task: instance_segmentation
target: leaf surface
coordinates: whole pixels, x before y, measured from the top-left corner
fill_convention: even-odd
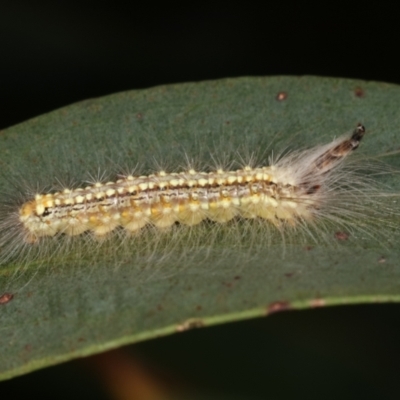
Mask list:
[[[98,251],[99,244],[92,243],[97,262],[83,251],[83,257],[68,253],[65,257],[44,257],[27,264],[21,261],[0,266],[0,344],[1,351],[0,378],[5,379],[74,358],[92,354],[133,342],[207,325],[266,315],[280,310],[362,302],[395,301],[400,299],[399,246],[386,245],[386,237],[339,240],[333,231],[327,234],[332,244],[301,238],[282,242],[279,236],[251,222],[221,225],[209,223],[181,232],[179,226],[166,233],[149,232],[145,239],[139,236],[132,246],[118,245],[118,237]],[[310,77],[273,77],[269,78],[244,78],[156,87],[152,89],[126,92],[78,103],[41,116],[0,132],[2,202],[8,201],[15,187],[35,190],[55,186],[59,180],[65,185],[112,176],[139,165],[140,171],[164,168],[170,171],[185,168],[188,160],[202,168],[212,165],[229,165],[232,158],[245,159],[254,152],[258,160],[266,160],[271,151],[308,147],[329,142],[332,138],[352,130],[359,121],[366,125],[368,134],[358,152],[371,157],[377,157],[394,167],[399,167],[400,90],[397,86],[381,83]],[[380,177],[391,190],[400,192],[400,182],[396,175]]]

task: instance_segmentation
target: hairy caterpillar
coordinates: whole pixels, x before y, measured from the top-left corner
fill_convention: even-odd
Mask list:
[[[285,157],[275,165],[257,168],[246,167],[235,171],[197,172],[193,170],[169,174],[163,171],[158,174],[137,177],[128,176],[113,182],[103,183],[99,182],[92,186],[46,194],[37,194],[35,198],[23,204],[17,214],[27,242],[34,242],[43,236],[53,236],[58,234],[77,235],[90,230],[95,236],[104,236],[120,226],[130,232],[135,232],[149,223],[161,228],[166,228],[177,222],[189,225],[196,225],[206,218],[221,223],[227,222],[236,216],[247,218],[261,217],[274,224],[285,222],[295,224],[298,219],[311,220],[316,209],[322,207],[329,175],[336,166],[351,152],[357,148],[366,130],[360,124],[349,139],[341,139],[327,146],[291,157],[290,167]]]
[[[35,257],[50,253],[47,249],[50,240],[54,241],[52,253],[63,248],[62,241],[68,243],[67,249],[71,250],[69,239],[79,235],[87,240],[107,238],[114,233],[125,239],[140,242],[140,234],[149,225],[163,231],[176,224],[190,226],[198,225],[207,220],[222,224],[232,220],[251,219],[261,220],[283,234],[289,229],[304,232],[312,236],[312,227],[324,226],[328,223],[335,225],[337,230],[355,226],[362,218],[366,208],[365,203],[377,195],[371,180],[343,167],[345,158],[358,148],[366,130],[360,123],[350,137],[341,137],[328,144],[315,147],[307,150],[293,151],[275,160],[271,158],[269,165],[257,167],[246,166],[236,170],[196,171],[192,169],[182,172],[169,173],[162,171],[156,174],[136,176],[131,175],[118,177],[115,181],[97,182],[87,187],[66,188],[62,191],[39,193],[6,210],[0,223],[0,259],[3,263],[13,258],[28,257],[36,251]],[[380,223],[380,217],[374,216],[371,221],[376,225]],[[44,250],[40,248],[41,242],[48,240]],[[361,230],[371,233],[360,224]]]

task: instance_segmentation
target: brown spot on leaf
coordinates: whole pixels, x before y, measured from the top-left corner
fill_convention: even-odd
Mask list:
[[[284,91],[279,92],[276,96],[276,100],[279,101],[283,101],[287,99],[288,95],[288,93]]]
[[[363,88],[359,87],[356,87],[354,90],[354,92],[355,96],[361,98],[365,96],[365,92]]]
[[[339,232],[341,231],[337,232],[336,231],[335,235],[334,235],[337,240],[343,241],[348,240],[349,236],[350,235],[345,232]]]
[[[267,308],[267,315],[277,312],[288,310],[289,310],[292,308],[289,302],[283,301],[279,301],[271,303],[270,303]]]
[[[382,256],[378,259],[378,263],[382,264],[386,262],[386,258],[383,256]]]
[[[199,328],[204,326],[204,322],[200,319],[193,318],[187,320],[181,324],[177,326],[176,330],[177,332],[181,332],[196,328]]]
[[[293,276],[295,273],[296,272],[287,272],[289,273],[284,273],[284,276],[289,278]]]
[[[10,302],[13,298],[15,296],[11,293],[5,293],[0,296],[0,305],[6,304]]]

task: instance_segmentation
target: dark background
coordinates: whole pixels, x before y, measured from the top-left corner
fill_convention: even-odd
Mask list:
[[[168,1],[162,6],[154,2],[124,2],[42,1],[23,0],[0,2],[0,130],[48,111],[85,99],[125,90],[150,87],[161,84],[252,75],[301,75],[306,74],[375,80],[400,83],[399,38],[399,14],[396,9],[384,9],[380,5],[351,9],[324,2],[317,8],[301,4],[264,2],[261,7],[252,2],[232,2],[207,6],[200,2],[188,2],[182,6]],[[203,390],[244,399],[338,399],[399,399],[400,356],[399,325],[400,306],[395,305],[371,305],[324,309],[278,314],[269,318],[205,329],[138,344],[129,349],[145,363]],[[0,383],[0,398],[49,398],[102,399],[96,380],[76,361]]]
[[[319,7],[306,7],[303,3],[265,2],[260,8],[249,2],[231,2],[225,7],[217,2],[210,7],[195,1],[180,6],[168,1],[162,6],[154,2],[125,1],[115,0],[111,2],[2,0],[0,4],[0,129],[51,110],[84,99],[130,89],[144,88],[161,84],[254,75],[299,75],[308,74],[396,82],[400,80],[398,52],[399,42],[399,20],[397,10],[378,8],[358,8],[341,7],[325,2]]]

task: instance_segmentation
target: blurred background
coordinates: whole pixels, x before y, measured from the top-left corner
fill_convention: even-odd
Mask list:
[[[301,2],[291,3],[264,2],[262,6],[251,5],[247,2],[233,1],[222,6],[218,1],[208,6],[197,1],[182,5],[172,2],[163,3],[115,0],[111,2],[2,0],[0,6],[0,129],[51,110],[80,100],[125,90],[149,87],[162,84],[229,77],[259,75],[299,75],[308,74],[396,82],[400,80],[400,71],[397,50],[399,38],[397,10],[378,8],[351,8],[325,3],[319,7],[307,6]]]
[[[241,76],[306,74],[374,80],[400,83],[400,62],[397,56],[400,34],[397,11],[374,5],[355,8],[322,2],[319,7],[287,3],[265,2],[259,7],[253,2],[238,1],[206,5],[197,1],[183,4],[115,0],[111,2],[1,0],[0,5],[0,129],[80,100],[126,90],[144,88],[162,84]],[[21,399],[29,398],[52,399],[114,399],[96,365],[118,365],[125,356],[135,367],[136,377],[150,386],[185,388],[194,394],[207,393],[205,398],[226,399],[355,399],[398,399],[400,395],[398,380],[400,369],[399,319],[400,305],[370,305],[342,307],[276,314],[268,318],[191,331],[130,346],[115,355],[75,361],[0,383],[0,398]]]

